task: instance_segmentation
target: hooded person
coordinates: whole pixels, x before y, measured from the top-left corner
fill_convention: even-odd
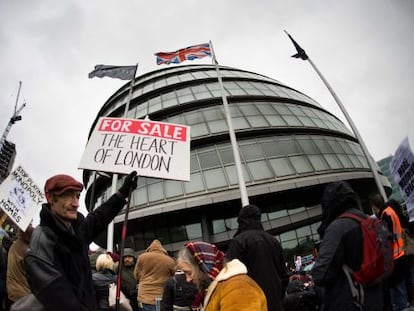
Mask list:
[[[355,271],[359,270],[362,262],[362,231],[358,222],[351,218],[339,216],[345,212],[353,213],[361,217],[370,217],[361,210],[358,196],[347,181],[337,181],[327,185],[324,191],[321,203],[322,207],[322,218],[321,225],[318,229],[321,238],[321,242],[317,259],[314,266],[311,271],[314,282],[316,286],[323,288],[324,292],[323,301],[323,311],[350,311],[354,310],[375,311],[382,311],[383,308],[382,283],[368,287],[363,287],[364,301],[361,306],[359,301],[355,300],[352,294],[350,285],[346,275],[343,269],[345,265]]]
[[[167,280],[175,274],[175,269],[176,263],[174,259],[168,255],[168,253],[159,240],[156,239],[151,242],[145,253],[140,254],[134,269],[134,276],[138,283],[138,304],[140,309],[144,309],[145,311],[156,310],[156,298],[161,299],[163,295],[164,286]]]
[[[123,258],[121,274],[121,278],[123,286],[126,290],[126,295],[129,300],[132,307],[134,311],[138,311],[137,296],[137,281],[134,276],[134,271],[136,260],[136,252],[131,248],[125,248],[123,254]]]
[[[266,296],[268,311],[281,310],[286,288],[288,284],[289,278],[282,247],[278,240],[273,236],[265,231],[261,222],[261,211],[256,205],[247,205],[241,209],[237,220],[239,225],[238,229],[232,240],[230,240],[226,255],[227,260],[238,259],[247,267],[248,274],[262,289]]]
[[[185,273],[187,282],[193,282],[198,287],[199,291],[193,303],[193,308],[199,308],[202,302],[204,311],[220,311],[235,310],[242,311],[246,310],[265,311],[267,310],[266,298],[262,290],[255,281],[247,275],[247,269],[245,265],[237,259],[225,263],[224,253],[219,250],[215,245],[203,242],[188,242],[179,252],[177,258],[177,267]]]
[[[408,302],[408,297],[407,284],[406,280],[410,273],[410,262],[405,250],[405,243],[403,233],[408,224],[408,219],[404,216],[401,205],[396,201],[392,199],[385,203],[381,195],[377,194],[370,195],[371,208],[377,217],[381,219],[387,226],[392,235],[393,265],[393,272],[385,282],[386,292],[384,295],[384,305],[389,306],[394,310],[399,311],[405,309]]]

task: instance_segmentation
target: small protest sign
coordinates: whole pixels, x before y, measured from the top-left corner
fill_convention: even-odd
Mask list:
[[[414,221],[414,156],[409,145],[408,137],[406,137],[400,144],[395,153],[390,164],[390,169],[396,183],[399,187],[402,195],[406,203],[407,212],[408,212],[410,221]]]
[[[35,212],[41,209],[41,204],[46,200],[43,192],[35,182],[21,166],[18,166],[3,182],[0,186],[0,207],[19,228],[23,231],[25,231],[32,220]]]
[[[100,171],[127,174],[134,170],[141,176],[188,181],[190,176],[190,127],[182,125],[146,120],[140,120],[134,119],[101,117],[98,121],[94,130],[88,142],[78,168]]]

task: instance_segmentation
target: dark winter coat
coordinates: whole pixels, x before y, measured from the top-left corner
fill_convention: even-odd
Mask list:
[[[364,215],[359,206],[359,202],[356,194],[348,184],[342,181],[329,184],[326,189],[322,201],[322,223],[319,229],[321,236],[323,237],[315,264],[311,271],[313,279],[316,285],[324,288],[324,295],[323,299],[324,311],[346,311],[359,310],[352,297],[350,287],[347,279],[342,267],[345,264],[354,270],[359,270],[362,260],[362,232],[359,225],[354,219],[337,217],[346,211],[363,216]],[[374,287],[364,287],[365,302],[363,306],[364,311],[382,310],[382,286],[379,284]]]
[[[122,266],[121,277],[123,286],[126,290],[127,291],[126,296],[129,298],[134,297],[135,301],[137,298],[137,281],[134,276],[134,271],[136,260],[136,254],[134,250],[130,248],[125,248],[123,253],[123,257],[132,257],[134,260],[132,264],[127,266],[128,265],[123,264]],[[119,265],[118,268],[119,270]]]
[[[269,311],[282,310],[282,303],[288,281],[288,272],[286,267],[282,248],[278,240],[264,230],[261,221],[261,213],[259,208],[253,205],[249,205],[241,209],[238,219],[239,225],[238,230],[232,240],[230,240],[226,256],[228,260],[238,259],[246,265],[248,271],[248,275],[260,286],[265,294]]]
[[[31,239],[30,246],[25,258],[25,262],[31,290],[43,304],[47,310],[69,311],[96,310],[97,306],[92,281],[88,252],[89,245],[107,226],[110,222],[119,212],[125,204],[125,200],[115,193],[110,199],[85,217],[79,213],[76,220],[72,224],[71,228],[67,228],[51,213],[49,204],[44,204],[40,214],[40,224],[34,231]]]
[[[104,269],[104,270],[93,273],[92,276],[93,283],[96,294],[97,303],[100,311],[110,310],[109,305],[109,284],[116,283],[117,278],[115,274],[112,270]]]
[[[186,281],[186,275],[183,273],[178,273],[169,279],[165,284],[163,294],[161,307],[161,311],[174,311],[174,305],[181,307],[188,307],[188,310],[192,310],[190,308],[198,291],[198,290],[195,284]]]

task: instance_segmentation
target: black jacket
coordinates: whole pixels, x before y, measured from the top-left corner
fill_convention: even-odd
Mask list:
[[[341,181],[329,184],[325,190],[324,196],[322,200],[322,223],[319,229],[322,239],[317,259],[314,266],[311,271],[313,279],[316,285],[324,288],[324,298],[323,296],[324,311],[345,311],[360,310],[354,302],[348,281],[342,267],[345,264],[353,270],[359,270],[362,260],[362,233],[359,223],[352,219],[348,218],[337,218],[346,211],[362,216],[364,215],[359,206],[359,201],[356,194],[347,183]],[[364,288],[365,302],[362,310],[366,311],[375,310],[382,311],[382,287],[380,283],[378,285]]]
[[[197,287],[194,283],[190,283],[186,281],[186,276],[183,272],[168,279],[164,287],[163,295],[162,300],[161,307],[161,311],[172,311],[174,310],[173,306],[188,307],[190,308],[198,291]]]
[[[248,275],[261,287],[266,297],[269,311],[281,310],[286,287],[288,283],[288,273],[282,248],[278,240],[263,229],[260,218],[260,210],[255,205],[250,205],[242,208],[238,218],[239,226],[238,230],[233,239],[229,241],[229,246],[226,255],[227,259],[230,260],[237,258],[246,265],[248,271]]]
[[[92,273],[92,277],[94,288],[96,292],[96,297],[99,310],[110,310],[109,305],[109,284],[116,283],[117,277],[113,271],[106,269],[98,272]]]
[[[72,224],[72,230],[66,227],[51,213],[49,204],[44,204],[40,214],[40,225],[34,230],[28,251],[25,257],[25,262],[30,286],[32,291],[48,310],[70,311],[97,310],[96,300],[92,282],[88,251],[89,245],[106,227],[119,212],[125,204],[125,200],[115,193],[111,198],[85,217],[79,213],[77,219]]]

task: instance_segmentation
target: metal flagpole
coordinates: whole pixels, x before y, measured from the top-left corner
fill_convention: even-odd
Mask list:
[[[221,92],[223,104],[226,116],[227,124],[228,125],[230,138],[235,162],[238,179],[240,192],[241,195],[242,207],[249,205],[249,201],[248,197],[242,169],[240,157],[239,149],[236,138],[232,123],[232,119],[230,109],[229,110],[227,99],[223,85],[221,75],[218,67],[218,63],[216,59],[213,47],[211,40],[209,43],[212,53],[213,62],[216,70]]]
[[[367,149],[365,144],[354,123],[349,115],[346,110],[341,101],[327,81],[306,53],[289,34],[285,30],[285,32],[289,37],[297,50],[297,54],[296,54],[291,57],[300,58],[303,60],[308,60],[311,65],[321,79],[324,83],[334,98],[345,117],[357,139],[360,145],[367,160],[374,177],[377,187],[385,202],[387,200],[387,196],[383,186],[381,183],[379,175],[374,162]]]
[[[107,232],[107,251],[113,252],[113,245],[114,225],[114,221],[113,221],[108,225]],[[130,102],[132,98],[132,92],[135,81],[135,78],[138,66],[138,62],[135,69],[134,76],[130,83],[130,87],[127,102],[125,106],[124,115],[124,117],[127,117],[127,112],[128,114]],[[114,173],[112,177],[112,181],[111,194],[115,194],[117,190],[117,186],[118,174]],[[126,207],[129,208],[129,205]]]

